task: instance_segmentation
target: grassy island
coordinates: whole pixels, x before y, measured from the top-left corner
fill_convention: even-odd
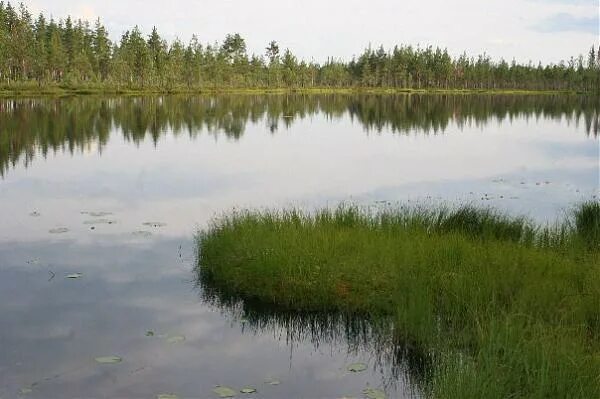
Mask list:
[[[430,210],[402,208],[374,213],[351,207],[307,213],[298,211],[236,212],[216,219],[209,228],[198,235],[198,270],[202,279],[222,292],[246,300],[271,304],[288,311],[342,312],[349,314],[392,318],[396,338],[415,343],[431,360],[431,370],[422,388],[431,398],[600,398],[600,202],[594,201],[578,205],[561,225],[539,227],[524,218],[506,216],[493,210],[468,207]]]

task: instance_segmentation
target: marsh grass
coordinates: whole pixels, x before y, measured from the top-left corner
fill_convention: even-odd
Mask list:
[[[369,318],[390,317],[394,320],[393,339],[409,342],[434,356],[433,372],[423,388],[431,397],[458,398],[546,398],[553,397],[600,398],[600,252],[598,248],[600,209],[598,201],[579,205],[564,223],[551,226],[537,226],[525,218],[510,217],[493,210],[470,207],[430,209],[410,208],[373,212],[350,206],[310,213],[297,211],[235,212],[215,220],[208,230],[198,235],[198,277],[217,292],[244,300],[272,304],[291,312],[335,312],[364,315]]]
[[[585,92],[579,93],[575,90],[540,90],[506,89],[415,89],[384,87],[312,87],[308,88],[296,87],[196,87],[179,86],[170,88],[158,87],[131,87],[115,84],[93,83],[73,85],[63,84],[47,84],[41,85],[36,82],[21,82],[8,85],[0,85],[0,97],[41,96],[101,95],[114,95],[179,94],[217,94],[222,93],[245,94],[286,94],[295,93],[318,94],[343,94],[358,93],[381,94],[397,94],[401,93],[414,94],[482,94],[529,95],[548,95],[563,94],[567,95],[580,94],[589,94]]]
[[[582,204],[573,211],[573,225],[572,229],[578,239],[591,249],[600,249],[600,201],[590,201]]]

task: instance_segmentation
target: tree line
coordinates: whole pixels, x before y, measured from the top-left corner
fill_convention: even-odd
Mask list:
[[[446,49],[431,47],[396,46],[391,49],[369,47],[349,61],[330,58],[322,64],[301,60],[288,49],[282,50],[276,40],[269,43],[262,55],[248,54],[245,39],[236,33],[227,35],[221,43],[202,44],[195,35],[187,44],[178,39],[168,42],[155,29],[147,36],[137,27],[125,32],[118,41],[111,41],[107,30],[98,18],[94,23],[70,18],[56,20],[40,14],[35,19],[23,3],[16,7],[2,1],[0,5],[0,85],[6,88],[23,85],[129,89],[155,89],[159,90],[249,88],[314,88],[318,87],[349,88],[356,87],[379,88],[434,89],[515,89],[596,91],[600,84],[600,49],[591,48],[586,57],[581,55],[559,63],[546,65],[502,60],[494,61],[488,55],[452,57]]]

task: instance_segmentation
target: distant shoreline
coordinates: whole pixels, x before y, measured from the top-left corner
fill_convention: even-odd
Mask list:
[[[459,95],[463,94],[516,95],[592,95],[595,93],[572,90],[539,90],[505,89],[424,89],[365,87],[323,87],[301,88],[185,88],[166,89],[156,88],[146,88],[140,89],[109,87],[69,87],[53,86],[37,87],[26,86],[22,87],[6,87],[0,88],[0,98],[31,96],[62,96],[85,95],[167,95],[176,94],[199,95],[234,94],[363,94],[442,94]]]

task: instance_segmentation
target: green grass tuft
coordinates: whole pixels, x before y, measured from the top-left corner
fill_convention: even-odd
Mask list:
[[[429,353],[433,360],[431,377],[421,382],[423,390],[431,397],[452,398],[600,398],[600,252],[598,248],[599,202],[589,202],[576,207],[570,221],[553,227],[539,227],[524,218],[509,217],[493,210],[470,207],[433,209],[405,208],[374,213],[354,207],[305,213],[296,210],[263,212],[236,212],[217,219],[198,236],[198,275],[203,286],[219,295],[247,302],[271,304],[286,312],[314,312],[362,315],[368,319],[391,318],[394,325],[391,342],[409,342],[422,353]]]
[[[578,238],[589,247],[596,250],[600,249],[600,202],[596,201],[589,201],[580,205],[574,212],[574,229]]]

